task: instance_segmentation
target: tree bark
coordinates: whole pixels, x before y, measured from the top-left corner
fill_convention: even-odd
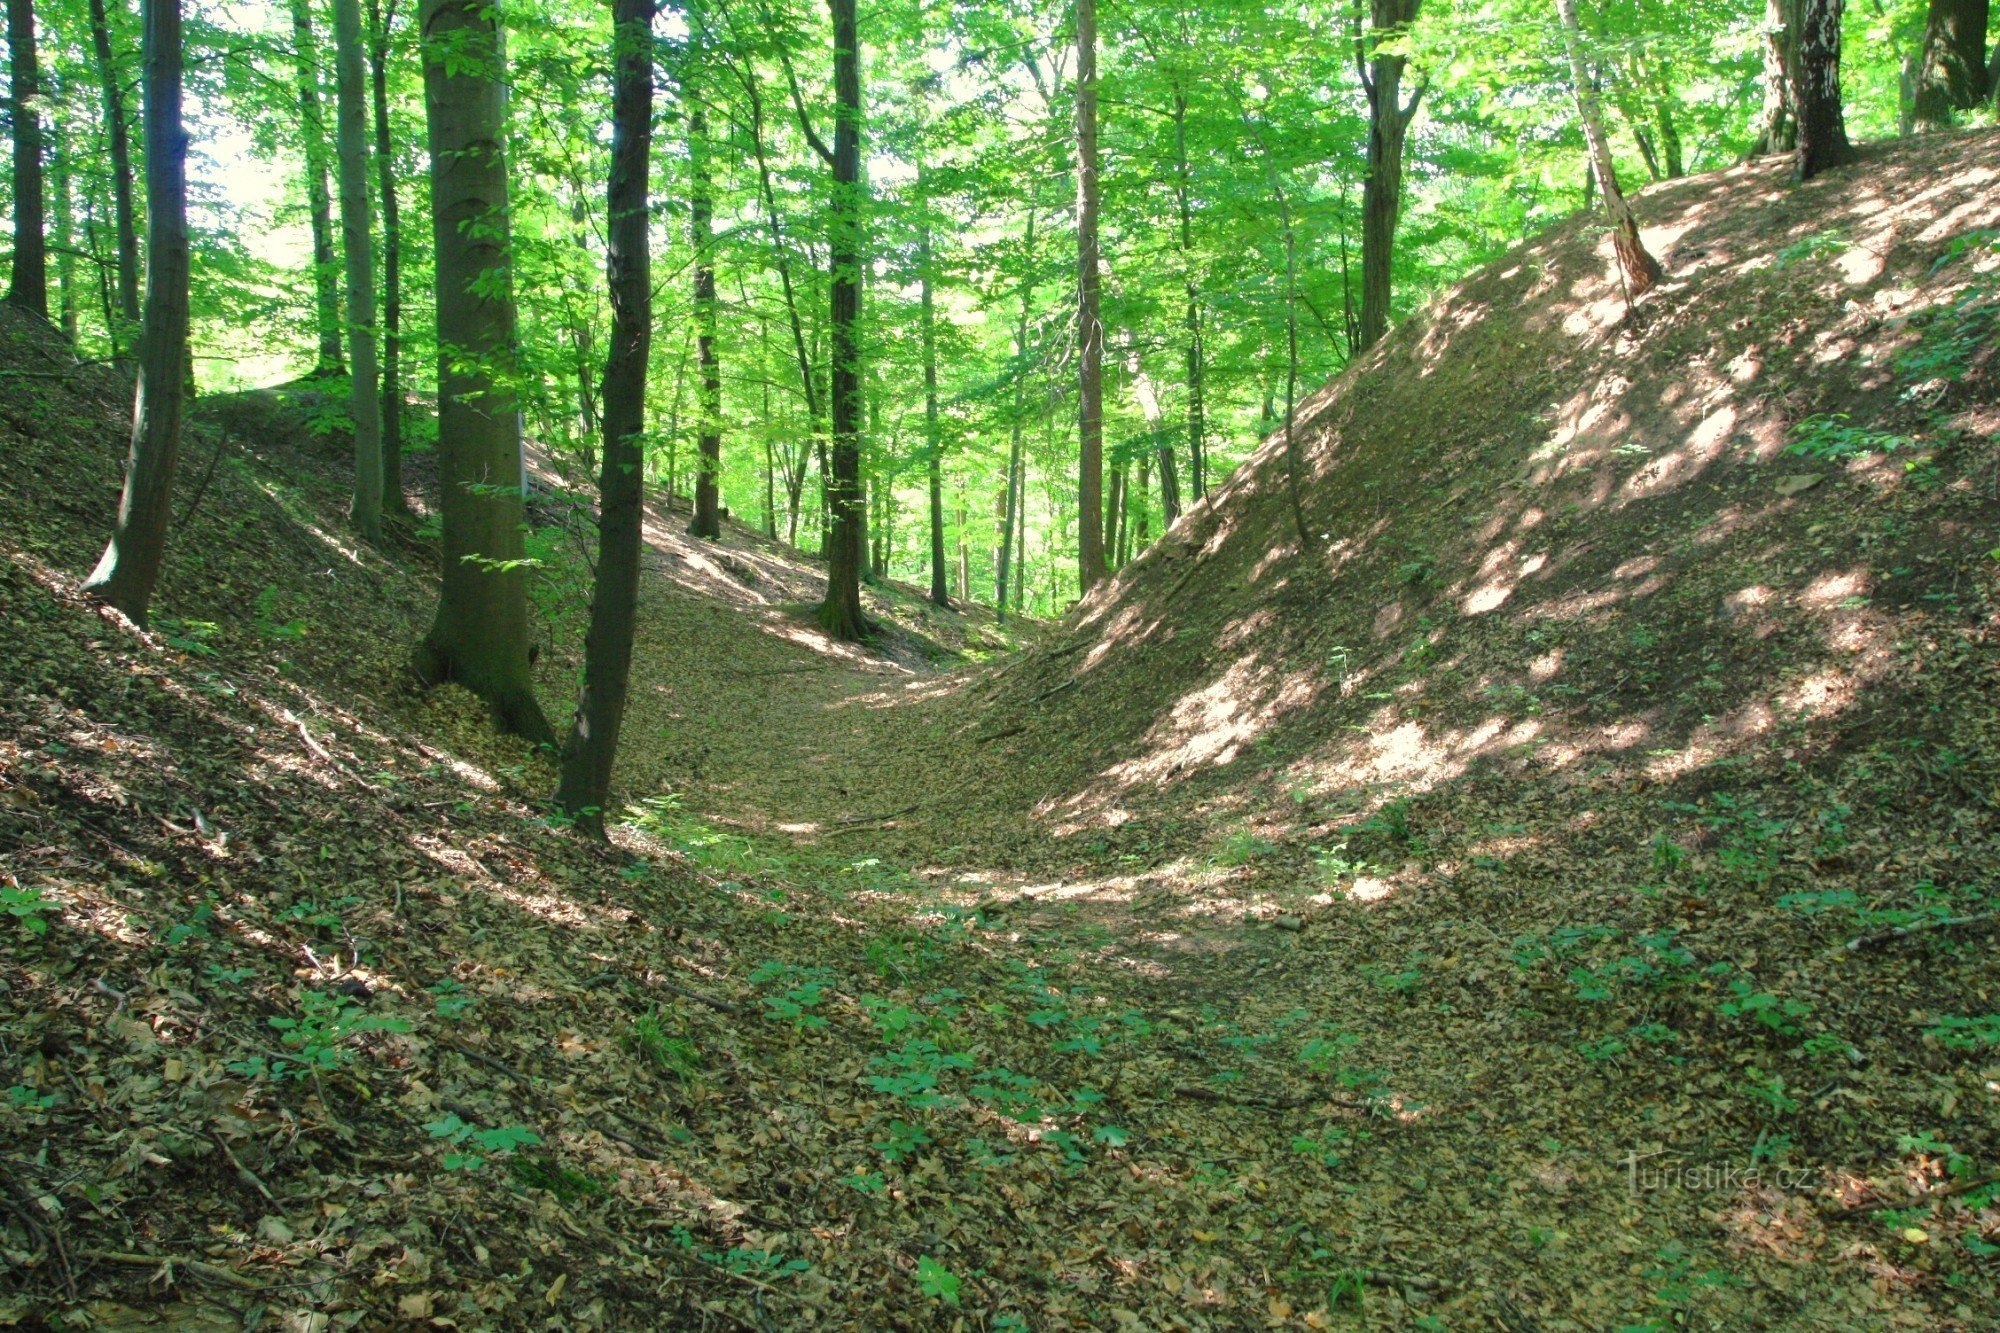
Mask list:
[[[106,0],[89,0],[95,61],[101,86],[108,145],[117,245],[117,310],[122,327],[115,323],[109,331],[115,360],[122,368],[130,365],[132,340],[140,326],[139,259],[129,132],[121,80],[113,49]]]
[[[1184,269],[1186,354],[1187,420],[1190,454],[1190,480],[1196,500],[1205,495],[1206,467],[1205,448],[1206,394],[1201,291],[1195,275],[1192,227],[1192,181],[1186,131],[1187,107],[1185,89],[1176,82],[1174,93],[1176,189],[1180,252]],[[1179,516],[1178,488],[1171,453],[1161,454],[1164,523],[1170,526]]]
[[[13,139],[13,204],[15,231],[11,279],[6,299],[9,304],[48,320],[48,290],[44,209],[43,140],[40,112],[40,81],[32,0],[8,0],[8,35],[10,54],[9,112]]]
[[[1751,151],[1752,156],[1772,155],[1790,152],[1796,148],[1797,122],[1793,96],[1798,24],[1798,0],[1765,0],[1765,16],[1762,28],[1763,99],[1758,122],[1758,132]]]
[[[425,0],[420,13],[431,177],[439,366],[439,441],[442,535],[442,592],[434,625],[415,653],[414,670],[425,685],[456,681],[489,702],[499,726],[537,742],[553,741],[553,732],[533,692],[530,670],[519,411],[509,380],[516,357],[516,311],[512,286],[508,173],[505,155],[505,72],[499,27],[487,0]]]
[[[709,171],[707,118],[698,90],[687,91],[692,79],[684,79],[684,95],[689,103],[688,126],[690,165],[690,239],[694,254],[694,307],[700,375],[698,444],[695,471],[694,506],[688,532],[699,539],[716,540],[721,536],[719,486],[721,439],[721,376],[717,343],[716,277],[713,254],[713,205]],[[690,51],[690,63],[699,57]]]
[[[1921,61],[1915,83],[1912,108],[1916,127],[1923,129],[1947,128],[1953,121],[1955,112],[1976,109],[1989,93],[1986,59],[1986,45],[1989,16],[1989,0],[1930,0]]]
[[[312,27],[311,0],[292,0],[291,9],[295,48],[295,70],[313,249],[315,304],[318,346],[314,377],[336,376],[342,372],[341,319],[337,264],[334,248],[331,198],[326,159],[325,131],[320,105],[318,55]]]
[[[929,501],[931,570],[930,600],[937,606],[948,609],[951,604],[947,583],[941,436],[939,413],[932,236],[927,215],[919,227],[920,304],[920,334],[925,400],[925,444]],[[917,193],[920,208],[929,206],[924,193],[924,176],[921,165],[918,170]]]
[[[79,334],[75,263],[77,255],[72,188],[72,145],[66,126],[52,122],[48,130],[49,176],[56,252],[57,324],[74,348]]]
[[[1362,300],[1356,353],[1372,347],[1387,331],[1391,308],[1394,243],[1400,215],[1404,150],[1408,130],[1426,89],[1420,84],[1405,101],[1400,90],[1408,59],[1401,54],[1383,49],[1382,42],[1397,38],[1417,17],[1421,0],[1371,0],[1371,25],[1375,46],[1371,53],[1358,30],[1355,37],[1357,68],[1369,109],[1367,172],[1363,184],[1362,223]]]
[[[1574,0],[1556,0],[1572,75],[1574,91],[1597,182],[1600,188],[1618,262],[1625,281],[1627,299],[1635,299],[1655,285],[1664,276],[1660,266],[1644,245],[1635,219],[1618,185],[1602,111],[1594,81],[1589,76]]]
[[[607,276],[613,325],[601,392],[602,445],[598,555],[581,695],[565,749],[556,801],[583,832],[602,838],[613,766],[628,692],[642,549],[645,395],[652,323],[648,200],[653,104],[652,24],[656,0],[614,0],[612,161],[607,196]]]
[[[1802,182],[1851,161],[1854,154],[1845,129],[1840,79],[1842,0],[1797,0],[1799,25],[1792,97],[1798,122],[1796,176]]]
[[[862,95],[856,0],[830,0],[834,45],[835,137],[832,151],[833,205],[829,228],[832,440],[826,477],[828,589],[816,616],[821,627],[836,640],[860,641],[871,629],[862,608],[859,589],[866,555],[864,547],[866,516],[861,471],[862,399],[860,329],[865,200],[861,171]]]
[[[387,89],[387,76],[395,0],[384,13],[378,0],[368,0],[371,39],[370,69],[376,155],[383,233],[383,284],[381,345],[382,507],[386,514],[401,516],[409,513],[403,485],[402,452],[403,398],[400,374],[401,350],[401,280],[402,236],[396,180],[395,155]]]
[[[368,120],[360,0],[333,0],[336,54],[337,144],[351,372],[349,409],[353,427],[355,470],[351,517],[366,540],[379,543],[382,533],[384,470],[378,375],[372,225],[368,175]]]
[[[1104,343],[1100,295],[1096,0],[1075,0],[1077,66],[1075,116],[1078,250],[1079,526],[1079,590],[1085,596],[1104,578],[1102,366]]]
[[[124,486],[113,536],[83,588],[144,627],[162,566],[187,387],[189,243],[186,215],[186,161],[188,142],[182,123],[182,33],[180,0],[141,0],[144,29],[143,118],[146,149],[147,281],[134,415]]]
[[[1034,272],[1036,220],[1032,207],[1028,217],[1023,249],[1023,276],[1021,286],[1021,303],[1015,336],[1014,401],[1007,471],[996,561],[996,618],[1004,622],[1007,610],[1014,538],[1019,510],[1025,422],[1028,344],[1035,276]]]

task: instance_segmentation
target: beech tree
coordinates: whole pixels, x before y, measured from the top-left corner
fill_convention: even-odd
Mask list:
[[[693,512],[689,533],[712,541],[720,537],[720,488],[722,412],[722,385],[717,338],[717,298],[708,118],[700,85],[703,19],[697,10],[682,80],[682,100],[688,107],[689,209],[698,364],[700,369],[699,418]]]
[[[441,595],[433,627],[418,647],[412,666],[427,686],[454,680],[489,702],[500,727],[538,742],[553,741],[553,732],[533,692],[530,670],[519,399],[510,381],[517,356],[505,133],[505,67],[497,16],[486,0],[425,0],[420,14],[431,176],[439,358],[438,444],[442,561]]]
[[[379,0],[368,0],[370,74],[375,154],[382,221],[383,285],[381,339],[381,402],[382,508],[386,515],[407,515],[402,466],[403,392],[401,373],[402,234],[388,91],[388,68],[396,0],[383,9]]]
[[[1986,49],[1989,20],[1989,0],[1930,0],[1923,40],[1922,54],[1913,92],[1912,112],[1918,126],[1937,129],[1951,124],[1956,113],[1977,108],[1990,93]]]
[[[133,175],[123,83],[113,45],[107,0],[89,0],[93,50],[103,108],[116,236],[117,319],[108,331],[113,361],[123,367],[129,365],[130,339],[140,326],[139,251],[133,194]]]
[[[863,103],[856,0],[830,0],[834,50],[835,135],[831,151],[818,141],[814,145],[832,168],[833,192],[829,236],[832,441],[826,488],[828,588],[818,612],[819,625],[833,638],[857,642],[871,630],[860,601],[860,582],[864,572],[866,501],[861,469],[861,437],[864,415],[860,333],[865,195],[861,165]]]
[[[40,88],[33,0],[8,0],[8,37],[10,53],[10,85],[9,108],[13,138],[13,199],[15,230],[11,278],[6,300],[12,305],[47,319],[48,313],[43,171],[43,140],[39,101]]]
[[[313,269],[316,327],[319,335],[315,376],[336,376],[342,372],[342,331],[338,272],[334,244],[325,129],[321,109],[319,55],[313,27],[311,0],[292,0],[291,13],[294,38],[294,66],[305,177],[313,244]]]
[[[378,543],[382,534],[384,472],[382,453],[381,403],[378,397],[373,244],[368,178],[368,127],[359,0],[333,0],[336,38],[337,136],[349,346],[352,369],[349,404],[354,440],[355,477],[351,510],[354,522],[366,539]]]
[[[1106,576],[1106,563],[1103,536],[1103,428],[1102,373],[1104,334],[1101,312],[1097,100],[1098,94],[1096,0],[1075,0],[1076,79],[1075,96],[1077,268],[1077,330],[1079,457],[1077,490],[1079,591],[1086,594]]]
[[[649,203],[653,102],[652,24],[656,0],[613,0],[613,153],[607,192],[607,274],[612,324],[601,394],[602,450],[599,490],[598,551],[581,695],[565,749],[556,801],[585,832],[602,838],[611,773],[627,697],[643,530],[645,396],[652,330]]]
[[[147,257],[144,317],[133,423],[122,494],[112,538],[83,588],[144,628],[163,562],[188,378],[189,282],[186,171],[188,144],[182,122],[182,22],[179,0],[141,0],[144,33],[142,109],[146,155]]]

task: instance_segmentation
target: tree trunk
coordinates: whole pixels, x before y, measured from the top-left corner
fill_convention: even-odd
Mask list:
[[[1772,155],[1790,152],[1795,148],[1797,125],[1793,94],[1797,39],[1797,0],[1765,0],[1765,16],[1761,31],[1763,70],[1763,99],[1758,121],[1758,130],[1751,152],[1751,156]]]
[[[387,73],[390,51],[390,27],[394,19],[394,0],[385,15],[378,0],[368,0],[371,39],[370,56],[375,144],[383,233],[383,264],[381,409],[383,477],[382,507],[386,514],[400,516],[409,513],[404,491],[402,457],[403,394],[400,376],[401,346],[401,227],[396,182],[395,156],[387,90]]]
[[[1674,117],[1670,99],[1664,93],[1655,99],[1655,116],[1658,135],[1663,153],[1666,176],[1670,179],[1676,179],[1685,175],[1684,149],[1678,126]]]
[[[1394,244],[1400,213],[1404,149],[1407,132],[1425,91],[1421,85],[1404,101],[1400,89],[1408,58],[1381,49],[1379,42],[1395,36],[1416,19],[1421,0],[1372,0],[1371,29],[1379,45],[1368,55],[1362,37],[1356,33],[1356,63],[1369,108],[1367,171],[1363,184],[1362,225],[1362,296],[1357,353],[1373,346],[1387,331],[1391,308]]]
[[[834,42],[835,140],[832,151],[833,205],[829,222],[832,440],[826,477],[828,588],[817,614],[819,625],[836,640],[860,641],[870,630],[860,599],[866,517],[861,472],[862,401],[860,331],[865,199],[861,173],[862,94],[856,0],[830,0]]]
[[[919,226],[920,302],[920,332],[925,398],[925,444],[929,498],[931,577],[930,598],[935,605],[947,608],[951,605],[947,585],[941,438],[939,414],[932,237],[927,216]],[[918,207],[926,207],[923,170],[919,165],[917,181]]]
[[[1853,154],[1845,129],[1840,80],[1842,0],[1797,0],[1799,21],[1793,97],[1798,123],[1796,175],[1803,182],[1852,160]]]
[[[713,247],[713,206],[709,170],[707,117],[698,93],[687,93],[690,170],[690,240],[694,255],[694,307],[700,375],[699,422],[693,513],[688,532],[699,539],[718,540],[721,536],[719,486],[721,439],[721,376],[717,343],[717,298]],[[699,57],[690,51],[690,65]],[[683,79],[684,90],[693,80]]]
[[[109,329],[114,359],[122,368],[130,365],[133,338],[140,326],[138,242],[133,197],[133,179],[129,134],[121,79],[113,51],[106,0],[90,0],[93,47],[104,107],[117,242],[117,309],[120,321]]]
[[[1106,574],[1103,536],[1102,377],[1104,334],[1100,311],[1099,215],[1096,0],[1075,0],[1077,66],[1075,115],[1078,249],[1079,467],[1079,589],[1085,596]]]
[[[1181,259],[1184,269],[1186,354],[1187,420],[1190,454],[1190,478],[1196,500],[1205,495],[1206,469],[1205,446],[1206,395],[1201,294],[1194,270],[1194,251],[1192,233],[1192,183],[1186,131],[1187,105],[1185,90],[1177,83],[1174,90],[1176,191]],[[1179,499],[1171,453],[1161,455],[1164,522],[1170,526],[1179,516]]]
[[[147,160],[147,283],[134,417],[124,485],[114,534],[83,590],[112,605],[143,628],[163,561],[189,368],[188,329],[189,240],[186,217],[186,161],[188,142],[182,124],[182,38],[179,0],[142,0],[144,31],[143,118]]]
[[[295,71],[313,248],[315,306],[318,335],[318,351],[314,377],[338,375],[342,369],[341,338],[342,327],[325,138],[319,92],[319,60],[312,27],[311,0],[291,0],[295,47]]]
[[[1644,245],[1634,217],[1618,185],[1600,103],[1594,82],[1589,77],[1574,0],[1556,0],[1571,69],[1574,90],[1597,181],[1602,194],[1617,259],[1624,277],[1628,302],[1647,291],[1663,277],[1661,267]]]
[[[1016,328],[1014,402],[1007,472],[996,562],[996,617],[1003,622],[1008,606],[1009,581],[1020,496],[1025,420],[1029,330],[1034,286],[1035,214],[1030,208],[1024,243],[1020,312]]]
[[[6,302],[48,320],[46,247],[39,75],[33,0],[8,0],[8,35],[10,54],[10,88],[9,109],[13,138],[13,201],[15,232],[11,279]]]
[[[1930,0],[1921,62],[1916,79],[1912,104],[1915,123],[1921,129],[1942,129],[1952,124],[1954,112],[1975,109],[1984,101],[1989,90],[1986,63],[1986,43],[1989,18],[1989,0]]]
[[[77,248],[74,223],[71,159],[71,146],[64,126],[52,123],[49,132],[50,179],[56,259],[58,325],[72,346],[76,344],[79,332],[75,263]]]
[[[1129,462],[1115,452],[1110,470],[1105,522],[1109,571],[1114,572],[1125,564],[1124,537],[1122,522],[1125,506],[1125,488]]]
[[[367,541],[381,540],[384,480],[380,399],[378,395],[372,224],[368,184],[368,94],[364,86],[360,0],[333,0],[336,44],[337,136],[342,230],[351,365],[350,412],[353,427],[355,471],[351,517]]]
[[[607,196],[607,274],[613,324],[601,394],[602,447],[598,554],[581,695],[565,749],[556,803],[587,833],[602,838],[613,766],[628,691],[642,553],[645,399],[652,322],[648,199],[653,107],[652,23],[656,0],[614,0],[612,161]]]
[[[489,702],[501,727],[537,742],[552,742],[554,733],[533,693],[530,669],[519,411],[509,372],[516,359],[516,313],[512,285],[508,174],[505,152],[505,72],[500,30],[487,0],[425,0],[420,15],[430,159],[436,285],[437,341],[440,349],[438,458],[442,528],[442,592],[434,625],[417,650],[413,666],[425,685],[454,680]]]

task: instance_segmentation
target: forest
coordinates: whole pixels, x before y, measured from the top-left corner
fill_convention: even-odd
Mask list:
[[[7,0],[0,451],[0,1325],[30,1328],[859,1328],[1980,1329],[2000,1323],[2000,1013],[2000,46],[1986,0],[1363,0],[1300,6],[1100,0]]]

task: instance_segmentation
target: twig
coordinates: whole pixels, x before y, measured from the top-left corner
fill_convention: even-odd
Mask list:
[[[1080,683],[1080,678],[1073,677],[1050,689],[1037,694],[1025,701],[1029,704],[1035,704],[1060,694],[1074,687]]]
[[[229,1268],[199,1260],[163,1255],[152,1255],[100,1250],[80,1251],[80,1257],[95,1261],[144,1267],[171,1266],[178,1265],[197,1276],[245,1290],[263,1290],[262,1284]]]
[[[1331,1104],[1357,1110],[1373,1110],[1375,1104],[1366,1100],[1343,1097],[1337,1094],[1323,1093],[1302,1096],[1247,1093],[1231,1094],[1197,1085],[1176,1084],[1173,1089],[1176,1094],[1190,1099],[1214,1104],[1271,1109],[1292,1109],[1325,1104]]]
[[[219,1133],[212,1133],[211,1137],[234,1168],[241,1182],[253,1188],[268,1201],[275,1203],[275,1198],[257,1175],[249,1170],[236,1155]]]
[[[1982,913],[1897,927],[1852,940],[1844,946],[1846,951],[1852,953],[1876,948],[1914,936],[1937,931],[1970,928],[1976,928],[1981,931],[1990,930],[2000,926],[2000,913]]]
[[[47,1225],[33,1212],[38,1206],[30,1195],[4,1170],[0,1170],[0,1201],[20,1219],[30,1239],[39,1236],[56,1258],[68,1298],[75,1302],[77,1293],[73,1269],[57,1228],[52,1224]]]
[[[735,1016],[742,1016],[745,1011],[738,1005],[664,980],[652,979],[649,984],[704,1005],[717,1011]]]
[[[913,813],[920,807],[914,803],[903,808],[883,814],[842,818],[832,821],[832,827],[839,828],[858,827],[880,823]]]
[[[1017,735],[1021,734],[1027,730],[1026,725],[1013,725],[987,735],[973,738],[973,744],[986,744]]]

